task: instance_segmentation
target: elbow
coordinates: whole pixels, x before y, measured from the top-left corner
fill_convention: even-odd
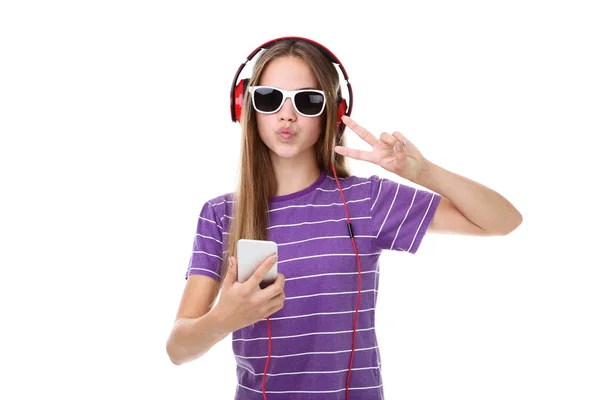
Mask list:
[[[505,236],[511,233],[518,228],[521,224],[523,219],[521,214],[515,210],[515,214],[503,221],[502,226],[498,226],[494,229],[490,229],[484,230],[482,228],[483,235],[492,236]]]
[[[165,349],[170,360],[173,365],[181,365],[190,362],[195,359],[201,356],[201,354],[194,355],[186,344],[182,342],[182,338],[175,328],[167,341]]]
[[[511,228],[507,233],[507,234],[510,233],[518,228],[521,224],[523,220],[522,214],[519,211],[515,210],[514,222],[513,223]]]
[[[175,332],[173,331],[166,342],[165,349],[170,361],[174,365],[181,365],[185,363],[185,360],[182,358],[181,351],[178,351],[175,341]]]
[[[170,340],[166,342],[166,351],[169,358],[169,359],[173,365],[181,365],[182,363],[175,355],[173,350],[172,347]]]
[[[518,228],[521,224],[523,220],[523,218],[520,212],[516,210],[515,209],[515,213],[513,216],[510,220],[510,224],[503,230],[498,235],[505,236],[509,234]]]

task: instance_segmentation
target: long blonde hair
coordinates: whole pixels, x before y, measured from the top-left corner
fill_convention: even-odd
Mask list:
[[[249,96],[245,94],[240,121],[242,130],[240,159],[238,171],[238,181],[236,190],[233,196],[233,213],[227,236],[226,255],[223,262],[221,276],[226,277],[229,256],[237,256],[237,240],[242,239],[268,240],[269,199],[276,194],[276,179],[268,149],[259,136],[255,113]],[[305,41],[287,39],[276,43],[262,53],[255,64],[248,86],[257,84],[264,70],[270,62],[280,57],[290,56],[297,57],[307,63],[314,72],[321,90],[325,91],[326,101],[326,108],[323,115],[322,132],[315,146],[317,163],[320,170],[332,175],[331,165],[333,160],[337,176],[343,178],[351,176],[344,157],[334,152],[335,140],[337,129],[337,100],[341,95],[339,75],[334,65],[318,48]],[[345,145],[344,136],[337,144]]]

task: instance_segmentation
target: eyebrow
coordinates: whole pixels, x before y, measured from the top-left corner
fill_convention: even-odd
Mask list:
[[[315,87],[301,87],[303,88],[292,89],[295,90],[322,90]],[[259,86],[263,86],[270,87],[279,88],[278,86],[262,84],[263,85],[256,85]]]
[[[302,88],[293,89],[296,90],[320,90],[315,87],[300,87]],[[263,85],[261,86],[266,86],[270,87],[279,88],[279,87],[271,85]]]

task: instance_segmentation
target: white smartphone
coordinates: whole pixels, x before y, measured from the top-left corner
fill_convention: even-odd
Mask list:
[[[270,256],[277,253],[277,243],[272,241],[260,240],[240,239],[237,243],[237,248],[238,274],[237,278],[238,282],[242,283],[249,279],[260,265]],[[271,284],[277,279],[278,272],[277,261],[268,272],[259,286],[263,289]]]

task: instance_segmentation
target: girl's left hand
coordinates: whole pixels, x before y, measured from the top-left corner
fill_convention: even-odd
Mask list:
[[[342,122],[359,136],[373,147],[372,152],[353,149],[341,146],[337,146],[333,149],[336,153],[359,160],[368,161],[380,166],[389,171],[395,173],[404,178],[414,182],[419,175],[423,167],[425,159],[415,146],[399,132],[390,133],[382,132],[379,140],[367,130],[355,122],[347,116],[342,116]]]

